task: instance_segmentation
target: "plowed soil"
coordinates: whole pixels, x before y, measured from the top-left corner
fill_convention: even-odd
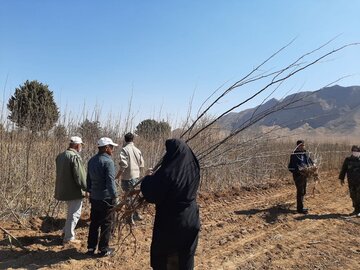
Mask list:
[[[312,196],[313,183],[309,183],[306,204],[310,211],[308,215],[296,214],[295,209],[295,188],[290,179],[276,181],[261,188],[243,189],[232,188],[226,192],[199,194],[202,227],[199,244],[195,259],[195,269],[360,269],[360,218],[347,216],[352,210],[347,185],[341,187],[335,173],[321,176],[321,182],[317,185],[318,191]],[[13,239],[10,244],[7,234],[1,232],[0,251],[0,269],[151,269],[149,265],[149,251],[154,209],[150,206],[143,215],[145,219],[134,226],[134,236],[130,235],[121,245],[117,243],[117,238],[112,238],[112,247],[119,247],[114,256],[101,258],[92,258],[85,255],[88,226],[89,222],[87,218],[89,207],[85,204],[84,215],[77,228],[77,237],[83,242],[77,246],[62,246],[60,235],[64,219],[52,219],[36,218],[31,221],[28,228],[12,222],[2,222],[1,226],[18,239],[27,250],[21,249]]]

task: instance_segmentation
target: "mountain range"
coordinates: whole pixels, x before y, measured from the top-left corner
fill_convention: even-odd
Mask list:
[[[316,91],[306,91],[290,95],[281,100],[271,99],[259,106],[239,112],[233,112],[224,116],[218,123],[223,128],[229,130],[235,130],[240,128],[250,122],[260,118],[262,118],[254,124],[254,127],[270,127],[277,126],[292,132],[300,129],[314,132],[318,131],[325,135],[360,135],[360,86],[343,87],[336,84],[335,86],[323,88]],[[268,112],[270,114],[265,116]]]

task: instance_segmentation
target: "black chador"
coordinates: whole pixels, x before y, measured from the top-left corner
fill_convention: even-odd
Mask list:
[[[197,206],[196,198],[200,180],[200,168],[197,158],[187,144],[181,140],[177,139],[171,139],[166,141],[166,153],[163,159],[161,167],[153,174],[144,178],[141,185],[141,191],[147,201],[156,205],[156,211],[151,248],[151,266],[156,269],[193,269],[194,265],[194,256],[197,245],[200,225],[198,204]]]

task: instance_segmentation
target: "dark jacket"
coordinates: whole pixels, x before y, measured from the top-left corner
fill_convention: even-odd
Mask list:
[[[117,197],[117,194],[115,182],[115,168],[114,163],[109,154],[103,153],[98,153],[90,159],[88,163],[87,182],[87,189],[90,194],[90,198],[96,200],[113,199]]]
[[[344,181],[345,177],[346,174],[349,184],[356,184],[360,185],[360,158],[352,156],[349,157],[345,158],[342,168],[339,175],[339,179],[343,181]]]
[[[304,167],[311,166],[314,164],[312,160],[309,156],[308,152],[306,152],[306,150],[296,150],[291,154],[290,159],[290,161],[288,165],[288,170],[294,174],[299,174],[299,171],[301,167]]]
[[[152,266],[154,266],[154,256],[166,256],[179,253],[193,255],[197,245],[198,233],[200,228],[199,211],[196,198],[200,180],[200,169],[198,161],[192,151],[185,142],[177,139],[171,139],[166,141],[166,153],[163,159],[161,167],[152,175],[144,178],[141,185],[141,191],[147,201],[156,205],[156,211],[151,249],[152,261]]]

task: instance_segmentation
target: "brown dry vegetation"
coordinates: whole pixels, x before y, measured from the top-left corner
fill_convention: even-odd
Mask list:
[[[58,154],[66,149],[68,142],[67,138],[60,139],[50,135],[37,135],[24,131],[16,131],[8,132],[0,130],[0,220],[6,220],[10,217],[17,218],[27,218],[35,216],[53,216],[62,211],[62,204],[58,204],[53,197],[55,177],[55,159]],[[288,174],[287,165],[289,154],[293,149],[293,142],[281,142],[277,136],[268,135],[245,134],[240,138],[236,137],[228,141],[213,153],[201,159],[202,173],[201,191],[228,189],[229,186],[244,187],[261,185],[269,179],[281,178]],[[342,160],[348,152],[349,146],[344,144],[309,144],[313,158],[317,159],[321,170],[338,169]],[[156,141],[146,141],[141,138],[137,138],[136,143],[143,153],[147,167],[153,167],[160,159],[164,151],[164,137]],[[196,154],[202,153],[203,149],[213,144],[224,136],[221,131],[209,129],[190,143]],[[82,153],[85,164],[90,157],[95,154],[97,150],[95,141],[85,141],[86,144]],[[113,157],[117,165],[120,147],[117,147]],[[118,143],[122,144],[122,137],[112,137]],[[113,130],[111,134],[117,134]],[[106,132],[101,136],[107,136]]]

